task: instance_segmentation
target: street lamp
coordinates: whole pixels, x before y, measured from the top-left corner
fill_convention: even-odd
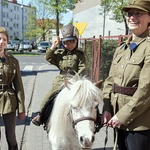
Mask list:
[[[22,48],[22,51],[24,47],[23,43],[24,37],[24,33],[23,29],[24,25],[24,19],[23,14],[24,16],[23,11],[24,11],[23,8],[23,0],[22,1],[22,6],[21,4],[22,14],[22,46],[19,48]]]
[[[24,21],[23,12],[23,0],[22,1],[22,6],[21,4],[22,14],[22,42],[24,38],[23,28],[24,24],[23,26],[24,22],[23,19]]]
[[[2,7],[3,3],[1,0],[1,26],[3,26],[3,5]]]

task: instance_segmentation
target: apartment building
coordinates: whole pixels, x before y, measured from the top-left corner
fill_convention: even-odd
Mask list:
[[[2,26],[6,27],[9,33],[9,39],[12,40],[16,38],[21,39],[19,40],[25,39],[23,40],[28,40],[28,37],[25,37],[24,34],[27,30],[28,20],[29,16],[29,12],[36,15],[36,9],[29,4],[30,5],[23,5],[18,3],[17,0],[0,0],[0,26]],[[34,41],[35,41],[35,38],[31,39]]]
[[[76,7],[73,11],[73,23],[87,23],[87,26],[84,31],[81,37],[86,38],[90,38],[94,36],[97,38],[99,37],[99,35],[105,36],[123,35],[125,34],[125,27],[124,23],[118,23],[115,21],[110,19],[112,14],[110,13],[106,15],[104,15],[102,7],[100,6],[101,0],[80,0],[82,1],[78,3],[77,2]],[[99,14],[102,13],[101,15]]]

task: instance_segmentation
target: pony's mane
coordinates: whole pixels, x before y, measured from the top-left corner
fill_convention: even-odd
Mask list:
[[[86,107],[92,104],[94,102],[92,101],[97,101],[99,104],[102,99],[101,96],[101,91],[90,81],[84,77],[77,80],[70,80],[71,84],[68,83],[68,86],[63,89],[58,95],[55,101],[50,121],[50,125],[51,131],[52,132],[56,135],[57,134],[60,136],[66,134],[67,131],[72,130],[71,119],[69,114],[70,108],[70,104],[74,106],[75,107]]]
[[[84,77],[85,78],[81,78],[83,79],[76,81],[78,82],[75,82],[70,91],[71,94],[69,94],[70,103],[75,107],[85,107],[89,105],[93,104],[93,101],[97,101],[99,104],[101,100],[101,93],[99,89],[89,80]]]

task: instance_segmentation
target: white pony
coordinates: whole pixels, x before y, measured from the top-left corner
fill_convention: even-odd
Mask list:
[[[93,83],[84,77],[84,78],[80,79],[77,81],[71,80],[67,83],[65,88],[63,88],[56,98],[55,101],[51,116],[50,117],[48,123],[48,127],[49,129],[48,134],[49,142],[50,140],[52,150],[74,150],[87,149],[91,149],[94,141],[95,127],[96,119],[99,118],[99,115],[97,116],[98,107],[99,103],[102,103],[102,94],[100,89],[96,87]]]

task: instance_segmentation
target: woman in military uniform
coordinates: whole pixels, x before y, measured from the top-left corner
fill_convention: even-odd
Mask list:
[[[21,76],[20,67],[19,69],[19,64],[18,60],[11,55],[7,53],[7,52],[5,49],[7,45],[8,39],[8,35],[7,31],[4,27],[0,27],[0,115],[3,117],[5,128],[6,137],[9,149],[10,150],[18,150],[18,149],[15,132],[16,118],[16,109],[17,111],[18,117],[21,122],[25,117],[24,92]]]
[[[150,96],[150,39],[149,35],[150,17],[150,0],[132,0],[129,5],[122,8],[122,11],[126,12],[126,20],[129,28],[132,34],[121,46],[117,48],[115,53],[113,59],[109,75],[104,84],[103,94],[104,98],[103,117],[104,123],[112,127],[117,129],[118,143],[119,150],[150,150]]]
[[[58,67],[60,71],[60,74],[54,79],[52,87],[43,100],[41,106],[40,111],[41,112],[49,98],[62,84],[67,74],[75,75],[75,72],[80,75],[83,75],[85,72],[85,57],[83,52],[79,50],[78,49],[78,40],[79,34],[77,28],[72,25],[67,25],[61,28],[63,29],[61,29],[62,37],[63,37],[60,42],[60,37],[57,38],[54,42],[50,49],[49,48],[46,52],[46,60],[52,64]],[[40,119],[40,113],[36,116],[36,117],[32,119],[32,121],[35,125],[39,126],[42,123]]]

